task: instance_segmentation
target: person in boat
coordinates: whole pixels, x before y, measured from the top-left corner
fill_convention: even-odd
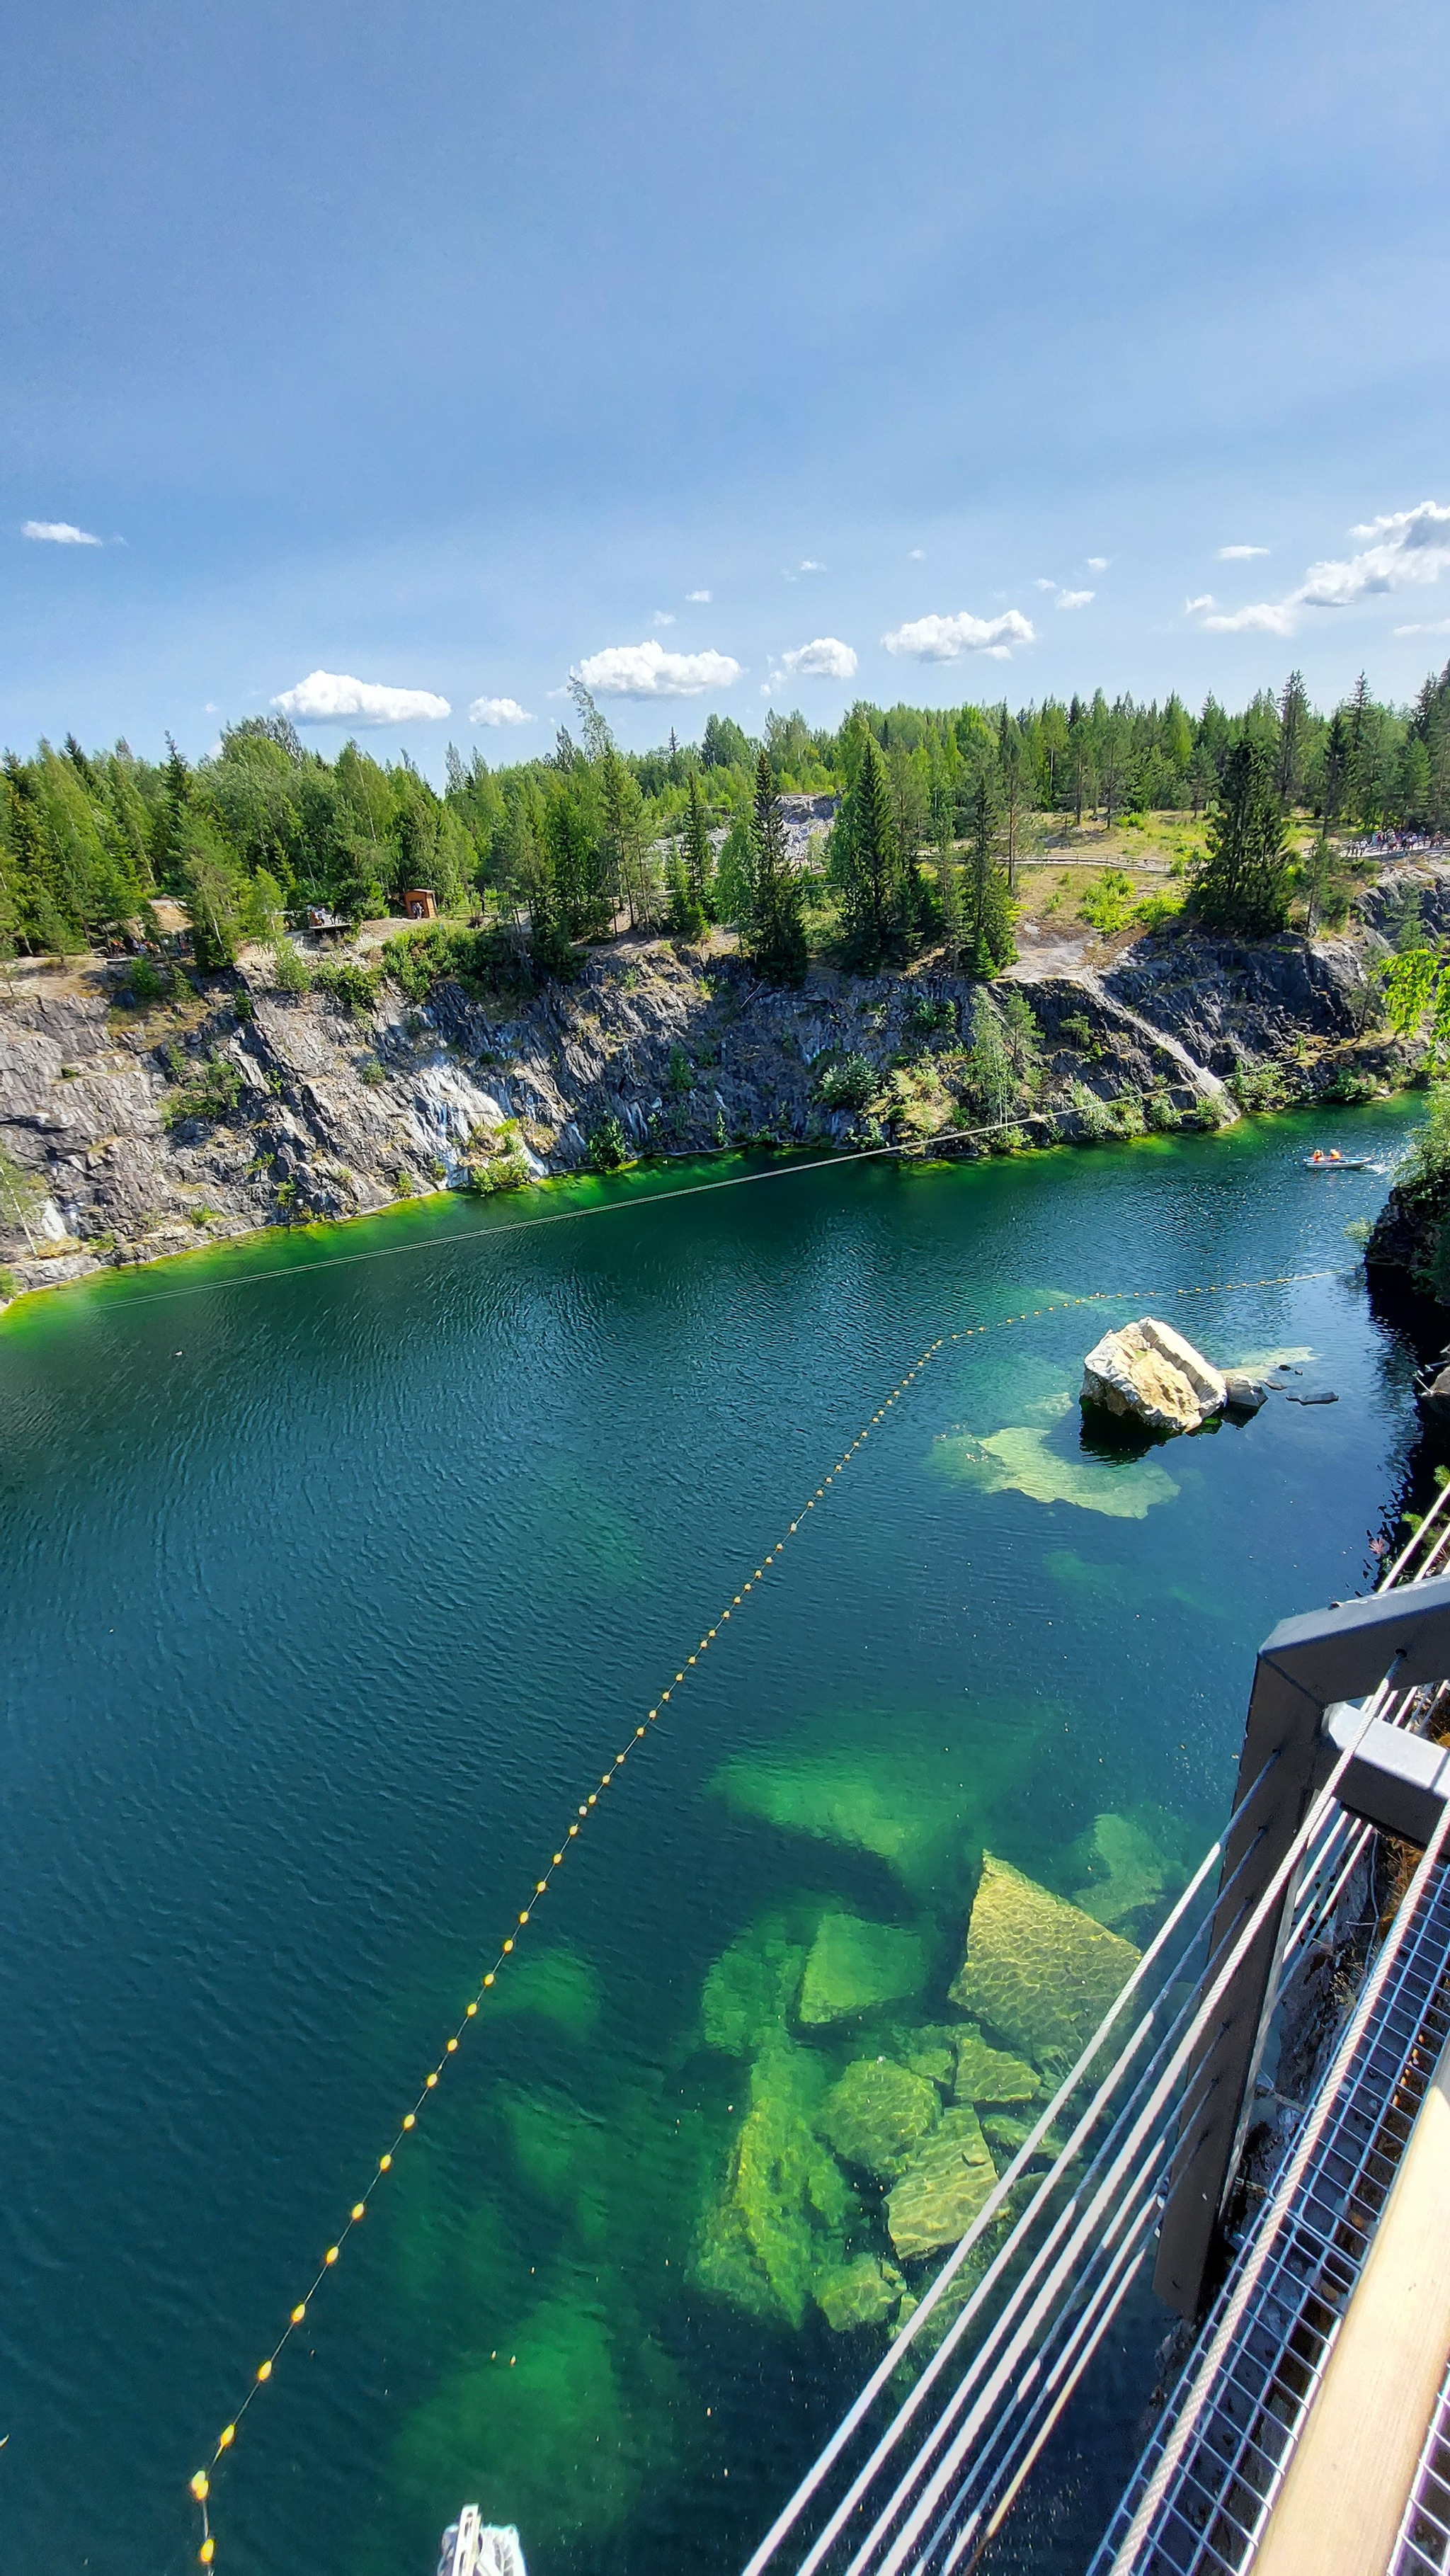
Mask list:
[[[1323,1162],[1325,1158],[1321,1150],[1316,1148],[1310,1158],[1313,1163],[1318,1164]]]
[[[1339,1162],[1342,1158],[1339,1149],[1331,1149],[1328,1159],[1332,1162]]]

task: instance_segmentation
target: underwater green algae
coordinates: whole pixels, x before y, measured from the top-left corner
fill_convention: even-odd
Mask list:
[[[1015,1425],[979,1439],[967,1433],[944,1433],[935,1438],[926,1460],[928,1471],[944,1480],[973,1487],[987,1494],[1014,1490],[1045,1506],[1062,1502],[1112,1518],[1142,1520],[1155,1505],[1172,1500],[1181,1489],[1154,1458],[1130,1456],[1109,1460],[1068,1453],[1050,1445],[1052,1434],[1040,1427]]]
[[[1064,2070],[1085,2044],[1139,1960],[1134,1946],[994,1855],[987,1854],[970,1916],[964,1965],[949,1990],[953,2001],[1046,2071]]]
[[[935,1728],[923,1743],[923,1712],[875,1708],[846,1712],[802,1725],[773,1747],[737,1756],[717,1771],[710,1786],[735,1815],[881,1859],[913,1894],[940,1894],[963,1874],[982,1842],[994,1804],[1023,1778],[1056,1711],[1046,1700],[1002,1700],[994,1706],[973,1705],[970,1748],[958,1750],[942,1744]]]
[[[643,1581],[648,1567],[636,1528],[621,1508],[585,1469],[566,1458],[551,1458],[540,1464],[532,1488],[520,1497],[521,1534],[539,1593],[557,1587],[563,1597],[608,1595]]]
[[[798,2018],[807,2027],[825,2025],[917,1994],[925,1978],[925,1947],[917,1934],[863,1919],[855,1914],[834,1910],[823,1914],[806,1960],[798,2006]]]

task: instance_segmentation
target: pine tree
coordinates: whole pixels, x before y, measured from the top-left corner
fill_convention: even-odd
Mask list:
[[[1289,883],[1284,816],[1279,802],[1273,757],[1268,744],[1245,733],[1233,747],[1225,764],[1219,798],[1209,815],[1207,852],[1194,879],[1194,906],[1203,923],[1253,937],[1265,937],[1287,926]]]
[[[754,966],[771,981],[798,985],[806,973],[808,954],[801,914],[801,889],[786,852],[784,822],[767,752],[762,748],[758,756],[751,826],[753,885],[749,930],[749,952]]]
[[[707,924],[711,916],[713,859],[697,772],[692,767],[688,781],[688,802],[683,838],[683,861],[691,899]]]
[[[1308,702],[1302,675],[1296,668],[1286,681],[1279,702],[1278,792],[1281,804],[1286,811],[1294,805],[1299,785]]]
[[[907,927],[904,876],[887,769],[873,735],[865,734],[855,781],[838,821],[839,849],[833,849],[833,870],[842,886],[847,949],[853,963],[871,967],[881,962]]]
[[[996,858],[998,814],[992,777],[982,764],[969,790],[967,809],[969,851],[964,873],[963,906],[964,920],[963,943],[973,976],[989,978],[1013,960],[1016,953],[1011,929],[1012,906],[1005,876]]]

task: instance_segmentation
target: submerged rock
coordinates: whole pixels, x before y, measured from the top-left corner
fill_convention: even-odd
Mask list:
[[[965,1962],[950,1990],[951,1999],[1046,2071],[1062,2070],[1079,2053],[1139,1960],[1133,1945],[993,1855],[987,1853],[970,1918]]]
[[[864,2254],[818,2274],[814,2284],[814,2297],[829,2325],[838,2332],[883,2322],[898,2304],[904,2287],[902,2276],[891,2263],[874,2254]]]
[[[1083,1871],[1087,1883],[1073,1891],[1073,1903],[1100,1923],[1111,1927],[1157,1902],[1163,1893],[1168,1867],[1147,1832],[1131,1818],[1110,1812],[1097,1815],[1090,1831],[1073,1846],[1071,1856]]]
[[[703,2036],[707,2045],[734,2056],[751,2056],[784,2028],[798,1992],[807,1954],[805,1943],[792,1941],[778,1920],[767,1919],[743,1931],[712,1965],[705,1978],[701,2007]]]
[[[888,2058],[857,2060],[827,2094],[817,2126],[839,2156],[884,2180],[898,2174],[911,2152],[937,2125],[942,2111],[935,2085]]]
[[[956,2088],[957,2098],[978,2106],[1033,2101],[1041,2091],[1040,2078],[1022,2059],[988,2046],[975,2023],[969,2023],[959,2036]]]
[[[751,2105],[734,2145],[722,2190],[706,2221],[695,2268],[702,2285],[756,2316],[782,2318],[797,2328],[803,2320],[816,2277],[841,2267],[849,2227],[862,2216],[853,2191],[816,2129],[826,2070],[815,2053],[785,2039],[765,2049],[751,2073]]]
[[[927,2024],[917,2028],[897,2027],[888,2034],[891,2054],[913,2073],[949,2092],[955,2080],[959,2032],[955,2026]]]
[[[1224,1378],[1182,1335],[1160,1320],[1146,1316],[1106,1334],[1085,1358],[1081,1403],[1099,1405],[1115,1415],[1135,1417],[1150,1429],[1162,1432],[1192,1431],[1225,1407],[1227,1393]]]
[[[823,1915],[807,1959],[800,1992],[798,2018],[805,2026],[817,2026],[916,1994],[925,1980],[924,1944],[916,1934],[838,1911]]]
[[[1037,1426],[1009,1426],[980,1440],[968,1434],[939,1434],[927,1456],[928,1471],[986,1492],[1018,1491],[1044,1505],[1063,1503],[1111,1517],[1143,1519],[1154,1505],[1175,1498],[1180,1488],[1156,1460],[1146,1458],[1105,1460],[1068,1453],[1053,1445],[1052,1435]]]
[[[957,2105],[944,2112],[938,2128],[919,2148],[887,2199],[887,2222],[894,2248],[904,2258],[927,2254],[956,2243],[981,2210],[996,2180],[996,2170],[976,2112],[968,2105]]]

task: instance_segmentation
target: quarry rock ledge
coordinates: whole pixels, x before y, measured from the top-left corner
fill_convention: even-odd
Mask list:
[[[283,1224],[343,1220],[469,1182],[479,1168],[544,1179],[589,1167],[591,1138],[616,1123],[626,1156],[698,1156],[750,1146],[821,1151],[898,1144],[931,1154],[987,1151],[953,1134],[981,1121],[962,1070],[979,984],[925,961],[911,971],[852,976],[818,964],[796,992],[768,987],[718,937],[704,950],[640,936],[587,952],[576,981],[544,984],[528,999],[442,980],[417,1004],[384,978],[348,1007],[336,993],[275,990],[264,953],[243,951],[235,973],[177,977],[165,1002],[129,1001],[126,960],[22,960],[0,972],[0,1169],[19,1174],[25,1209],[0,1194],[0,1306],[10,1297]],[[1023,993],[1039,1029],[1041,1077],[1024,1137],[1089,1147],[1159,1128],[1225,1126],[1271,1077],[1274,1100],[1367,1097],[1411,1078],[1415,1049],[1351,1034],[1362,1024],[1363,958],[1349,942],[1279,941],[1261,955],[1186,936],[1139,941],[1103,973],[1022,959],[993,991]],[[826,1074],[845,1063],[878,1087],[862,1108],[834,1105]],[[378,946],[366,924],[351,963],[372,972]]]

